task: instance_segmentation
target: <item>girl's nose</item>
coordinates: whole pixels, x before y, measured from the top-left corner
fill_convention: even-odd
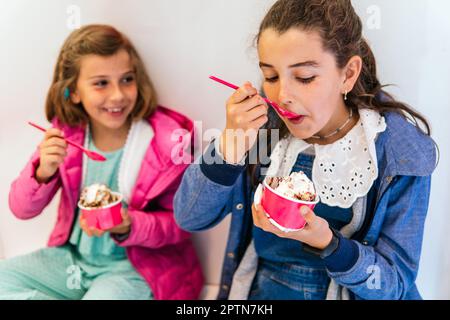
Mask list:
[[[112,92],[110,98],[113,101],[122,101],[124,98],[124,94],[121,87],[119,85],[115,85],[112,89]]]
[[[288,83],[284,82],[280,82],[280,84],[278,96],[278,100],[280,104],[287,105],[292,104],[293,100],[292,92],[290,88]]]

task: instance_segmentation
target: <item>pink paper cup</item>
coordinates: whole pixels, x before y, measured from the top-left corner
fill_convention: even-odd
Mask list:
[[[91,227],[102,230],[107,230],[112,228],[118,225],[123,222],[121,211],[122,206],[121,202],[123,198],[121,194],[114,192],[112,193],[120,198],[117,201],[107,206],[100,208],[87,208],[78,203],[78,207],[81,209],[82,217],[85,219],[88,226]]]
[[[263,183],[263,187],[261,201],[262,206],[271,219],[275,222],[275,225],[284,231],[297,231],[303,229],[307,223],[300,212],[300,207],[306,206],[313,210],[319,201],[319,197],[316,195],[315,201],[311,202],[303,201],[289,198],[283,195],[278,193],[268,185],[265,178]]]

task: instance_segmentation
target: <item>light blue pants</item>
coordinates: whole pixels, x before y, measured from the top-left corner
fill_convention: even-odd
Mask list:
[[[81,299],[88,300],[147,300],[152,298],[151,290],[142,276],[137,273],[127,259],[120,260],[104,259],[97,257],[87,258],[78,254],[74,246],[67,245],[62,247],[42,249],[30,254],[6,260],[0,262],[0,300],[47,300],[54,299],[77,300]]]

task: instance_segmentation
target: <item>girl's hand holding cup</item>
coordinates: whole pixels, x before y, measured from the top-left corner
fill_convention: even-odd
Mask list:
[[[38,168],[37,168],[35,177],[39,183],[44,183],[50,180],[51,177],[55,174],[67,155],[67,144],[64,139],[63,134],[60,130],[53,128],[46,130],[44,139],[39,146],[40,154],[40,163]]]
[[[252,211],[253,221],[256,226],[267,232],[273,233],[279,237],[298,241],[306,244],[312,247],[322,250],[328,246],[332,240],[333,234],[327,221],[323,218],[316,215],[313,210],[312,210],[306,206],[302,206],[299,213],[303,216],[306,221],[306,226],[301,230],[290,232],[284,232],[277,228],[270,222],[264,209],[260,204],[252,204]]]
[[[81,214],[79,218],[80,228],[90,237],[94,236],[99,237],[103,236],[107,232],[114,234],[120,234],[120,235],[129,233],[131,230],[132,221],[127,209],[121,208],[122,222],[118,225],[112,228],[106,230],[102,230],[94,227],[90,227],[85,219]]]
[[[228,99],[226,109],[227,116],[226,127],[220,138],[220,150],[226,162],[236,164],[240,162],[248,151],[253,147],[257,139],[259,129],[268,121],[268,107],[263,98],[259,95],[257,90],[248,82],[241,87]]]

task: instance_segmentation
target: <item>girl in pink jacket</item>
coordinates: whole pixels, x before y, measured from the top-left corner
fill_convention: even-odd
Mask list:
[[[46,104],[46,114],[53,127],[46,132],[44,139],[28,164],[12,185],[8,201],[11,209],[19,219],[30,219],[40,214],[61,188],[61,194],[56,225],[48,243],[49,247],[27,255],[0,262],[0,299],[197,299],[203,284],[201,268],[189,235],[176,225],[173,214],[173,197],[191,156],[184,148],[191,140],[193,125],[189,119],[171,110],[157,106],[155,92],[142,61],[130,41],[122,34],[110,26],[90,25],[73,32],[65,42],[58,59]],[[89,227],[79,211],[77,204],[82,188],[95,183],[106,184],[110,189],[123,194],[122,224],[104,231]],[[88,158],[78,149],[67,145],[65,138],[103,155],[108,160],[98,163]]]

